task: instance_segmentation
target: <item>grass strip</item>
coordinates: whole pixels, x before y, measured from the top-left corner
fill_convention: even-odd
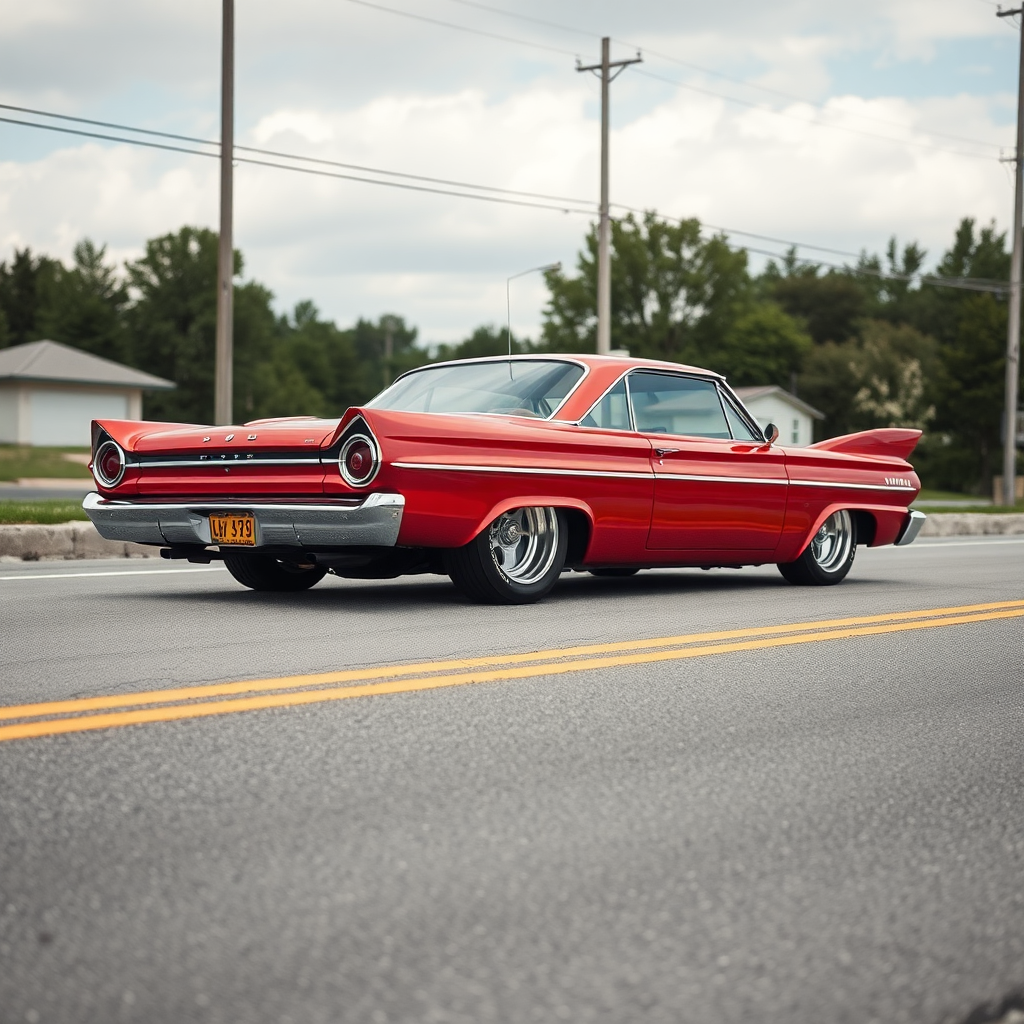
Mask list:
[[[0,501],[0,525],[27,524],[39,524],[43,525],[58,524],[76,520],[87,520],[87,516],[82,508],[81,499],[59,499],[24,501],[10,500]]]

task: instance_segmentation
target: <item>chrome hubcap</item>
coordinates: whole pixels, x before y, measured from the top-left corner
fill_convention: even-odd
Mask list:
[[[490,551],[495,563],[509,580],[522,585],[529,585],[543,578],[553,565],[558,545],[558,523],[556,511],[551,508],[523,508],[510,511],[498,517],[489,530]]]
[[[826,572],[835,572],[847,561],[853,542],[853,530],[852,519],[848,511],[840,510],[829,517],[822,525],[811,542],[812,556],[819,567]]]

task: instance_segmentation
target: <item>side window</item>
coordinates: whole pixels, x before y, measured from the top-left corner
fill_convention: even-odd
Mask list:
[[[662,433],[726,439],[730,439],[732,435],[714,382],[670,374],[642,371],[629,375],[629,393],[637,430],[648,433]]]
[[[623,378],[600,400],[580,422],[582,426],[616,430],[631,430],[626,392],[625,379]]]
[[[728,396],[723,394],[723,403],[729,425],[731,429],[733,438],[738,440],[759,442],[763,439],[755,435],[733,406]]]

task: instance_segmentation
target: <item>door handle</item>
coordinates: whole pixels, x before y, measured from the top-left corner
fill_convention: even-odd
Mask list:
[[[677,453],[681,450],[677,448],[655,448],[654,453],[659,459],[663,458],[666,454]]]

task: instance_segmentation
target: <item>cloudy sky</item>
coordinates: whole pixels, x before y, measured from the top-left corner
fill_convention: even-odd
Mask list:
[[[1019,29],[987,0],[784,0],[711,3],[694,0],[379,0],[236,0],[236,141],[244,145],[388,171],[579,200],[540,203],[555,209],[505,205],[240,163],[236,170],[235,241],[246,258],[246,274],[269,286],[281,311],[308,297],[341,325],[395,311],[417,326],[425,342],[460,340],[480,323],[503,321],[506,277],[554,259],[572,267],[598,194],[599,82],[574,64],[598,59],[602,34],[613,37],[613,58],[644,53],[612,86],[611,201],[730,229],[734,243],[780,253],[786,245],[752,238],[744,232],[849,252],[881,250],[890,236],[921,242],[937,260],[963,215],[1006,227],[1012,205],[1012,175],[999,156],[1013,147]],[[212,0],[0,0],[0,103],[211,139],[219,133],[220,2]],[[145,239],[190,224],[217,226],[217,161],[0,123],[0,260],[20,246],[66,258],[82,236],[106,243],[119,261],[139,254]],[[513,283],[513,325],[535,334],[546,294],[540,278]],[[0,109],[4,117],[42,122],[44,118]],[[842,257],[806,248],[800,254],[843,262]],[[382,180],[380,173],[342,172]]]

